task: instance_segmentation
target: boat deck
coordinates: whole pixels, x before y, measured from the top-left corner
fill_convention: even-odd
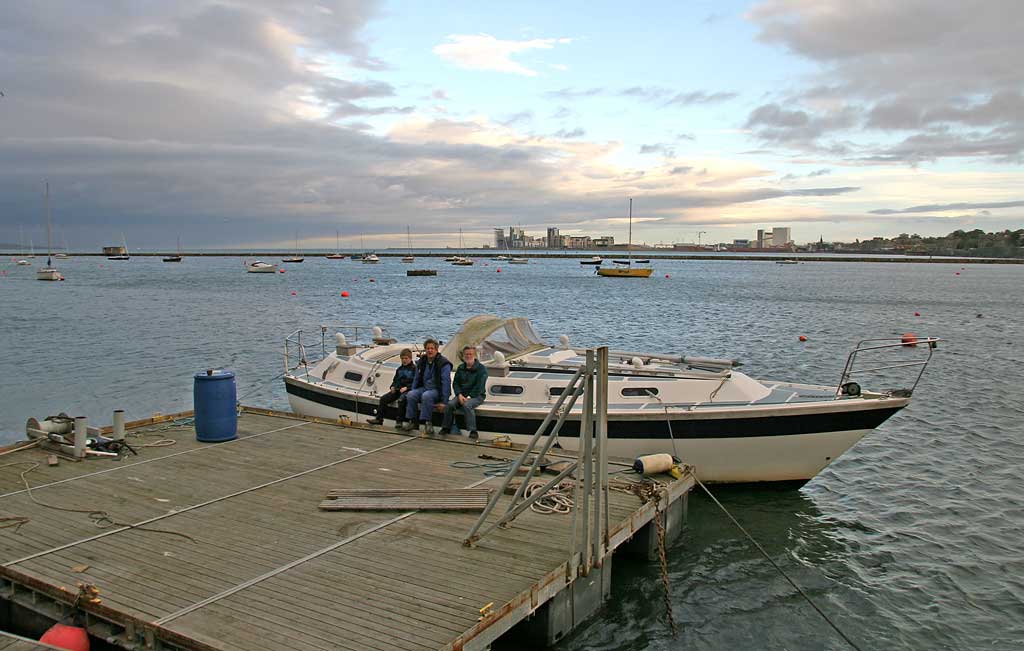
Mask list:
[[[0,518],[23,518],[23,524],[0,529],[0,595],[22,607],[57,618],[69,614],[80,583],[97,587],[99,602],[82,601],[91,632],[125,648],[276,650],[482,649],[568,585],[571,517],[524,512],[509,529],[497,529],[472,549],[461,545],[478,513],[425,511],[321,511],[317,505],[331,489],[379,489],[497,487],[501,478],[485,477],[481,452],[513,460],[518,451],[459,441],[409,437],[381,428],[350,426],[246,408],[238,419],[239,439],[217,444],[197,442],[191,425],[167,417],[133,424],[126,439],[135,446],[173,440],[167,447],[138,447],[138,456],[47,464],[44,450],[28,449],[6,454],[0,468]],[[655,516],[657,506],[629,492],[610,492],[609,549],[617,548]],[[688,475],[658,478],[665,486],[661,507],[686,494],[694,480]]]
[[[48,644],[42,644],[33,640],[12,634],[0,631],[0,651],[50,651],[54,650],[61,651],[60,647],[52,646]]]

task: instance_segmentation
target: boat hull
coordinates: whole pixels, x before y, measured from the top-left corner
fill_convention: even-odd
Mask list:
[[[906,405],[906,399],[886,399],[860,402],[837,401],[829,408],[818,406],[783,407],[776,409],[725,409],[672,415],[671,430],[665,416],[609,414],[609,455],[629,459],[640,455],[665,452],[678,455],[683,461],[694,465],[700,480],[716,483],[804,482],[814,477],[868,433]],[[331,419],[341,416],[353,419],[366,418],[376,414],[377,400],[376,396],[354,396],[289,378],[286,387],[292,410],[299,414]],[[517,444],[527,443],[547,412],[516,410],[504,406],[487,408],[486,404],[476,411],[481,439],[486,441],[497,436],[508,436]],[[565,449],[576,450],[579,434],[579,421],[569,416],[559,436],[559,444]],[[383,416],[392,420],[398,413],[392,405]],[[440,415],[435,415],[434,424],[440,424]]]
[[[647,268],[602,268],[597,270],[598,275],[606,277],[614,277],[647,278],[652,274],[653,269]]]

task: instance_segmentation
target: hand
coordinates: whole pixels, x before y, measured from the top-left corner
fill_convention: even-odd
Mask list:
[[[441,412],[443,412],[446,406],[442,403],[436,403],[434,407],[434,411]]]
[[[399,391],[401,392],[399,393],[404,393],[408,391],[408,387],[400,387]]]
[[[464,405],[468,399],[467,397],[461,394],[460,393],[458,397],[459,403],[460,405]]]

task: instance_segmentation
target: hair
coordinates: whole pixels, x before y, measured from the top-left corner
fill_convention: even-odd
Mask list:
[[[403,348],[400,353],[400,357],[410,357],[410,359],[413,355],[412,351],[408,348]]]
[[[423,345],[425,349],[428,345],[433,344],[434,346],[439,348],[439,344],[437,340],[433,338],[428,338],[424,341]]]
[[[476,347],[471,345],[467,345],[463,347],[462,351],[463,353],[468,350],[472,350],[476,353]]]

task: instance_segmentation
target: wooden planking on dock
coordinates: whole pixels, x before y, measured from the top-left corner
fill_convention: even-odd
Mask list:
[[[99,586],[102,603],[87,608],[102,619],[142,630],[183,649],[382,649],[470,648],[484,645],[566,585],[570,516],[524,512],[509,529],[497,529],[472,550],[460,544],[477,514],[452,512],[319,511],[322,496],[335,489],[448,489],[496,487],[500,479],[483,477],[482,468],[452,468],[453,461],[475,461],[483,450],[513,459],[517,452],[440,440],[407,437],[387,430],[339,426],[249,410],[239,418],[239,440],[217,444],[196,443],[191,428],[166,429],[159,423],[133,431],[130,441],[171,435],[178,442],[171,448],[146,448],[124,461],[101,460],[39,467],[26,474],[34,490],[27,495],[15,469],[0,474],[0,515],[30,517],[17,533],[1,528],[0,572],[10,581],[58,597],[81,580]],[[650,519],[654,507],[627,493],[610,493],[613,547]],[[140,527],[99,529],[87,514],[56,511],[33,502],[31,498],[77,509],[104,509],[116,523],[151,522]],[[28,449],[6,457],[23,469],[46,455]],[[494,614],[480,621],[480,608],[493,602]]]
[[[56,647],[49,644],[43,644],[31,639],[5,632],[0,630],[0,651],[61,651],[60,647]]]

